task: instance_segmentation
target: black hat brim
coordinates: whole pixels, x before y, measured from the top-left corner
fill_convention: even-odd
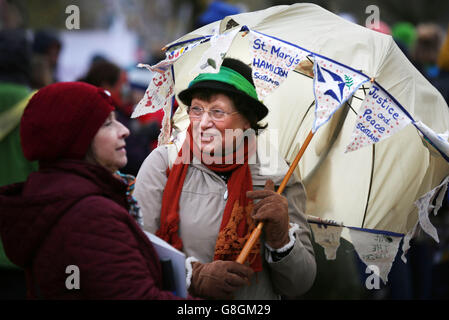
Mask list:
[[[224,93],[230,96],[237,95],[244,98],[247,103],[238,107],[238,111],[244,115],[251,114],[255,114],[258,121],[262,120],[268,113],[268,108],[262,103],[258,100],[253,98],[244,92],[240,90],[229,84],[223,82],[210,80],[201,81],[194,84],[190,87],[180,92],[178,96],[181,102],[187,106],[190,106],[193,94],[201,89],[205,89],[214,90],[218,93]]]

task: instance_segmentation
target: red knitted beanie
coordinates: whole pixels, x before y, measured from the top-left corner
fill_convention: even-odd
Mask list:
[[[63,82],[47,86],[39,90],[30,100],[24,112],[21,122],[20,132],[22,149],[26,158],[31,161],[36,160],[53,160],[65,158],[74,159],[84,159],[91,142],[99,129],[114,108],[109,92],[86,83],[76,82]]]

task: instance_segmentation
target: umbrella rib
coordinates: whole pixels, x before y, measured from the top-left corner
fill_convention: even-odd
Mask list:
[[[294,69],[292,71],[295,73],[297,73],[301,75],[309,78],[310,79],[311,79],[315,78],[302,72],[298,71]]]
[[[299,129],[302,125],[307,115],[312,107],[315,104],[315,100],[313,100],[311,104],[309,106],[307,110],[301,120],[298,126]],[[288,150],[290,150],[294,142],[293,140],[288,147],[287,151]]]
[[[307,115],[312,107],[313,106],[315,105],[315,100],[313,100],[311,104],[309,106],[306,112],[300,122],[299,127],[301,127]]]
[[[357,113],[353,107],[352,106],[350,102],[348,101],[346,102],[351,110],[357,115]]]
[[[373,153],[372,154],[372,164],[370,180],[368,194],[365,209],[363,218],[361,228],[364,228],[365,220],[368,208],[372,186],[374,170],[375,152],[375,144],[372,144]]]
[[[367,87],[366,89],[364,85],[363,85],[356,91],[363,91],[363,92],[366,97],[366,93]],[[362,101],[365,99],[360,97],[359,97],[355,95],[355,92],[353,95],[354,99],[355,98]]]
[[[353,97],[359,100],[363,101],[364,99],[361,98],[354,95]]]

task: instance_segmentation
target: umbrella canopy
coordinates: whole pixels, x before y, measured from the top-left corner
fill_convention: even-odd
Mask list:
[[[334,259],[340,243],[340,235],[350,241],[364,263],[386,282],[388,274],[404,233],[403,252],[407,251],[410,239],[417,229],[418,224],[438,242],[438,236],[428,217],[431,210],[439,208],[449,179],[449,144],[447,136],[449,132],[449,108],[439,92],[415,69],[390,36],[363,27],[347,21],[316,5],[300,3],[288,6],[278,6],[259,11],[230,16],[196,30],[166,46],[167,58],[154,66],[145,66],[150,70],[158,72],[135,111],[136,116],[162,108],[168,113],[169,100],[186,87],[201,72],[217,72],[223,56],[237,58],[253,66],[253,77],[258,95],[270,111],[266,119],[270,128],[260,135],[258,140],[271,142],[288,163],[292,163],[302,146],[314,135],[295,171],[304,183],[307,195],[307,213],[310,222],[339,221],[323,228],[316,224],[311,224],[315,241],[324,247],[328,259]],[[185,106],[181,105],[172,118],[175,134],[180,133],[175,140],[180,146],[189,122]],[[168,130],[163,130],[161,141],[167,141]]]
[[[369,83],[362,86],[347,103],[336,112],[329,121],[318,130],[300,162],[296,172],[303,180],[308,195],[307,214],[343,222],[345,225],[363,228],[386,230],[398,233],[406,233],[413,228],[418,218],[418,212],[414,202],[421,196],[439,184],[449,173],[449,165],[437,150],[421,137],[416,127],[409,125],[389,138],[356,151],[345,153],[353,131],[361,104],[370,87]],[[202,39],[206,39],[218,31],[220,34],[246,26],[250,29],[282,40],[360,71],[380,84],[417,121],[421,121],[438,134],[449,130],[449,110],[444,100],[435,88],[420,74],[403,54],[391,37],[349,22],[315,5],[302,3],[289,6],[278,6],[255,12],[234,15],[191,32],[167,46],[169,50]],[[308,58],[302,61],[280,86],[265,98],[264,102],[271,111],[265,120],[269,123],[269,128],[278,130],[279,152],[290,163],[315,122],[312,59]],[[174,62],[175,92],[182,91],[195,76],[192,69],[210,46],[209,42],[203,42]],[[252,63],[247,36],[240,33],[234,39],[225,56],[238,58],[248,64]],[[175,125],[182,129],[188,125],[188,119],[182,107],[175,116]]]

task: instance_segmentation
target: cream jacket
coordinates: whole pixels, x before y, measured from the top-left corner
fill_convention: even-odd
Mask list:
[[[290,223],[299,225],[299,230],[294,232],[295,239],[294,246],[290,253],[279,261],[273,263],[264,242],[263,234],[261,238],[262,243],[261,247],[263,263],[263,271],[256,273],[251,280],[251,284],[238,290],[235,295],[235,299],[279,299],[281,295],[291,298],[298,297],[307,291],[313,284],[316,273],[316,264],[311,239],[311,233],[304,214],[305,210],[306,197],[304,188],[301,182],[292,176],[283,194],[288,199]],[[219,176],[201,164],[191,163],[189,167],[183,187],[180,199],[180,223],[179,230],[183,243],[183,251],[187,257],[194,257],[204,264],[213,261],[215,245],[227,197],[227,185]],[[154,233],[158,230],[160,223],[160,214],[163,192],[167,181],[166,170],[173,161],[168,154],[173,153],[169,144],[157,148],[148,156],[142,165],[136,179],[134,194],[138,201],[143,214],[145,230]],[[279,165],[274,168],[283,173],[271,175],[258,154],[257,160],[250,164],[254,190],[263,189],[265,182],[270,177],[278,186],[285,175],[286,162],[278,157]]]

